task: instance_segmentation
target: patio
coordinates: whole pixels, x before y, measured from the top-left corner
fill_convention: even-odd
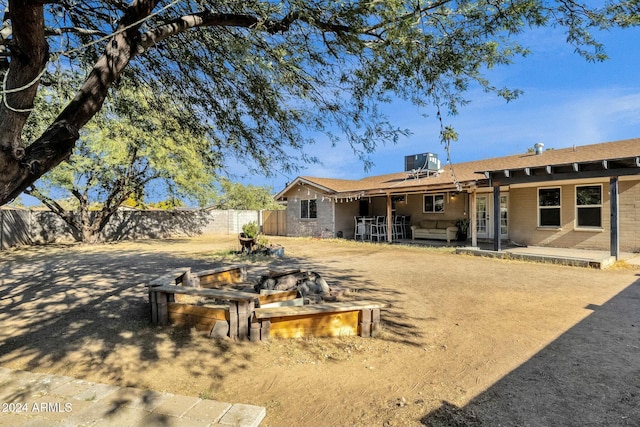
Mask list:
[[[397,239],[393,244],[433,247],[448,247],[455,248],[456,253],[461,254],[508,259],[513,259],[537,262],[542,262],[602,269],[612,266],[616,261],[608,251],[535,246],[518,246],[506,241],[502,241],[502,251],[493,251],[493,241],[479,241],[477,247],[468,246],[468,241],[456,241],[449,244],[443,240],[413,239]],[[640,253],[630,252],[621,252],[618,261],[623,261],[630,265],[640,267]]]

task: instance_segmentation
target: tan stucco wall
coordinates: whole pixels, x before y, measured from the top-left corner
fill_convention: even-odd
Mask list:
[[[620,250],[625,251],[640,252],[640,181],[621,181],[619,184],[620,195],[619,208],[620,234]]]
[[[601,181],[582,182],[578,185],[601,184],[603,189],[602,194],[602,230],[595,230],[575,229],[575,190],[576,184],[552,185],[543,187],[561,187],[561,228],[542,228],[537,226],[538,220],[538,213],[537,200],[538,188],[510,188],[509,232],[510,238],[513,242],[522,244],[585,249],[609,250],[610,238],[610,211],[609,180]],[[620,181],[619,186],[620,250],[625,251],[630,251],[640,247],[640,236],[638,230],[638,208],[640,208],[640,183],[636,181]]]
[[[410,225],[418,224],[422,220],[446,220],[454,222],[458,219],[465,218],[469,218],[468,213],[468,195],[465,193],[456,194],[453,198],[445,193],[437,193],[444,194],[444,213],[423,213],[423,194],[408,195],[406,207],[401,203],[397,205],[399,214],[411,216]]]

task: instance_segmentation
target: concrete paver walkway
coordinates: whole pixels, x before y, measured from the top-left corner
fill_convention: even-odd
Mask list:
[[[55,427],[59,426],[116,427],[141,426],[184,427],[209,427],[218,426],[257,427],[266,415],[266,408],[257,406],[229,403],[126,387],[122,388],[105,384],[94,383],[63,376],[34,373],[8,369],[0,367],[0,427],[32,426]]]

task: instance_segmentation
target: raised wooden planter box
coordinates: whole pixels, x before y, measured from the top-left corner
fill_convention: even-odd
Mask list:
[[[164,325],[171,324],[188,326],[207,333],[212,337],[223,337],[228,336],[232,339],[259,341],[274,338],[327,337],[350,336],[374,337],[380,333],[380,309],[387,305],[372,301],[353,301],[303,305],[297,291],[265,291],[261,294],[214,288],[217,284],[245,283],[247,269],[243,266],[233,266],[195,273],[191,273],[189,268],[177,269],[151,282],[149,286],[149,298],[152,324]],[[217,305],[193,305],[180,302],[181,296],[210,298],[225,303]]]
[[[252,341],[265,340],[272,338],[298,338],[311,336],[318,337],[333,337],[358,335],[364,337],[378,336],[380,329],[380,309],[387,305],[371,301],[347,301],[289,307],[256,308],[253,314],[250,337]]]

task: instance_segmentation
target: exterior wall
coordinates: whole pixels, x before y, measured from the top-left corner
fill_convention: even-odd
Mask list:
[[[334,219],[334,210],[335,202],[329,198],[323,198],[323,194],[312,187],[301,185],[284,195],[287,199],[286,219],[287,227],[286,235],[297,237],[335,237],[336,230]],[[301,200],[317,199],[317,218],[313,219],[301,219]]]
[[[469,195],[465,193],[459,193],[452,197],[452,193],[448,194],[444,192],[444,212],[440,213],[423,213],[423,194],[418,194],[408,195],[406,199],[408,203],[397,203],[396,210],[398,215],[411,215],[410,225],[418,224],[423,220],[442,220],[454,222],[459,219],[465,218],[469,218],[468,203],[468,199]]]
[[[640,181],[619,181],[619,219],[620,251],[636,252],[640,252]]]
[[[553,187],[559,187],[553,184],[527,188],[510,188],[509,232],[511,240],[520,244],[584,249],[609,250],[610,246],[610,213],[609,180],[601,180],[560,185],[561,193],[561,228],[544,228],[538,227],[538,211],[537,200],[538,188]],[[634,251],[640,249],[640,233],[638,227],[640,200],[640,181],[620,181],[619,192],[620,251]],[[602,228],[597,230],[576,229],[575,224],[576,216],[575,189],[576,185],[588,185],[591,184],[602,184]]]

